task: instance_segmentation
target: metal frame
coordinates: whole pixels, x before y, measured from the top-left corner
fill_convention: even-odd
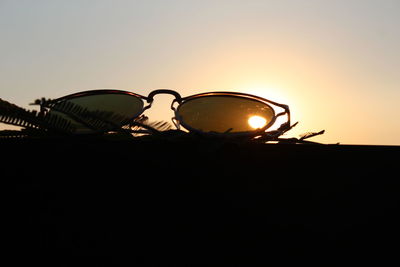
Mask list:
[[[179,116],[179,107],[183,104],[189,101],[203,97],[217,96],[232,97],[243,98],[255,100],[270,107],[274,113],[273,119],[266,125],[262,128],[249,132],[228,133],[231,136],[255,136],[263,133],[275,123],[277,118],[286,114],[288,115],[288,121],[284,124],[290,125],[290,111],[288,105],[280,104],[276,102],[257,96],[245,93],[224,91],[218,91],[214,92],[209,92],[192,95],[184,98],[183,97],[177,109],[174,109],[175,113],[175,119],[186,129],[190,131],[197,132],[202,134],[213,135],[226,135],[226,133],[205,133],[191,127],[183,123]],[[283,109],[284,111],[276,114],[274,108],[270,104],[278,107]],[[289,127],[284,127],[285,129]]]
[[[83,91],[67,95],[41,104],[41,108],[49,108],[59,102],[78,97],[103,94],[119,94],[130,95],[138,98],[143,101],[143,110],[134,117],[132,121],[142,114],[143,112],[151,107],[155,96],[159,94],[169,94],[175,97],[171,104],[171,108],[174,112],[174,116],[172,120],[177,128],[178,129],[182,126],[190,132],[195,132],[200,134],[226,136],[226,133],[206,133],[193,128],[183,122],[179,115],[179,109],[181,105],[195,99],[213,96],[223,96],[243,98],[255,100],[269,106],[274,112],[273,118],[265,127],[249,132],[229,133],[229,136],[254,136],[269,133],[265,131],[275,123],[277,118],[284,115],[287,115],[287,121],[281,125],[277,131],[281,132],[280,134],[273,131],[276,134],[280,135],[291,128],[290,119],[290,113],[289,106],[282,104],[257,96],[245,93],[224,91],[208,92],[197,94],[185,97],[181,97],[179,93],[170,89],[159,89],[151,91],[147,97],[133,92],[114,89],[99,89],[93,90]],[[282,109],[282,111],[276,114],[274,109],[271,105]],[[149,105],[144,105],[145,100]],[[173,106],[177,103],[177,107]]]

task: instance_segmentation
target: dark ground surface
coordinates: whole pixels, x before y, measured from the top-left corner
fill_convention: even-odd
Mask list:
[[[0,140],[1,156],[1,175],[4,211],[3,241],[7,248],[2,252],[10,256],[16,265],[37,263],[41,265],[62,266],[114,266],[229,265],[240,264],[244,266],[299,264],[326,266],[360,265],[373,262],[381,265],[390,262],[399,265],[399,206],[400,194],[399,167],[400,147],[331,145],[290,145],[237,143],[208,140],[159,140],[155,139],[136,141],[72,140],[53,139],[49,140]]]

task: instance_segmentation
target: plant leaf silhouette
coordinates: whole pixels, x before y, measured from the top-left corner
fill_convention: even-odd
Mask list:
[[[69,122],[63,118],[53,114],[43,113],[44,112],[30,111],[25,109],[2,99],[0,99],[0,122],[29,129],[34,129],[44,131],[67,132],[71,132],[73,129],[73,127],[70,122]]]
[[[315,132],[308,132],[301,135],[299,140],[303,140],[308,139],[312,137],[324,134],[325,130],[321,130],[323,131]]]

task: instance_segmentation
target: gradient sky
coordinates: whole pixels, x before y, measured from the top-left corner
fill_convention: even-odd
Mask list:
[[[145,95],[156,88],[169,88],[177,90],[184,96],[202,92],[226,90],[253,93],[290,106],[294,122],[299,120],[299,125],[286,135],[290,137],[309,131],[327,130],[324,135],[313,140],[327,143],[400,145],[400,16],[400,0],[185,0],[108,0],[0,0],[0,97],[24,107],[38,97],[53,98],[79,91],[102,88],[114,88],[133,91]],[[150,115],[152,119],[169,121],[173,114],[169,107],[170,96],[157,96]]]

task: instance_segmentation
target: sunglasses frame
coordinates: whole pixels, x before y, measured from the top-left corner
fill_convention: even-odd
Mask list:
[[[172,95],[176,98],[171,102],[171,108],[174,112],[174,116],[172,120],[177,129],[179,130],[181,125],[190,132],[194,132],[200,134],[222,136],[226,136],[228,133],[204,132],[191,127],[183,122],[183,121],[179,114],[179,108],[185,103],[192,100],[204,97],[216,96],[227,97],[231,97],[255,100],[270,107],[274,114],[273,118],[268,124],[261,128],[253,131],[247,132],[229,133],[229,136],[255,136],[267,133],[266,130],[276,122],[277,118],[282,116],[287,115],[287,121],[281,125],[277,131],[283,133],[291,128],[289,105],[282,104],[257,96],[250,94],[238,92],[220,91],[201,93],[185,97],[181,97],[179,93],[170,89],[159,89],[151,91],[147,97],[139,94],[128,91],[113,89],[98,89],[94,90],[83,91],[71,94],[52,100],[44,102],[40,104],[42,111],[47,108],[51,110],[54,105],[60,102],[79,97],[109,94],[117,94],[128,95],[139,98],[143,103],[143,109],[133,117],[128,123],[132,122],[140,116],[143,112],[151,107],[155,96],[159,94],[167,94]],[[271,105],[281,108],[283,111],[276,113],[274,108]],[[149,104],[145,106],[145,100]]]

